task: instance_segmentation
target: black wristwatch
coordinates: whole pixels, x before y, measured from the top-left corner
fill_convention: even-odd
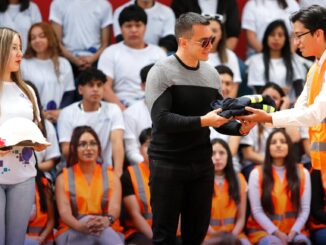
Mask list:
[[[109,218],[108,219],[110,224],[110,227],[115,221],[115,219],[113,215],[112,215],[109,214],[105,216]]]

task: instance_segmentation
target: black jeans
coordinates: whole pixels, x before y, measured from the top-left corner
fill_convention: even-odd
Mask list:
[[[181,213],[181,231],[183,244],[190,245],[200,245],[206,234],[209,225],[214,181],[214,168],[211,160],[199,162],[190,162],[186,164],[174,163],[157,160],[150,160],[150,180],[151,202],[153,217],[153,244],[158,245],[174,245],[176,242],[176,234],[179,218]]]

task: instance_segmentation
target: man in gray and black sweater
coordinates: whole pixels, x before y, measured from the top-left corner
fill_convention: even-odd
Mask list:
[[[253,125],[249,124],[243,125],[236,121],[224,118],[218,115],[216,110],[211,112],[210,103],[218,99],[222,99],[221,92],[221,83],[217,71],[206,63],[201,61],[206,61],[214,39],[207,20],[203,16],[193,13],[186,13],[178,18],[175,29],[178,45],[178,50],[176,54],[158,62],[149,72],[145,91],[146,97],[146,102],[150,112],[153,124],[152,139],[148,150],[150,161],[150,179],[151,201],[153,216],[153,244],[175,244],[175,239],[179,218],[181,214],[181,228],[183,244],[189,245],[194,244],[199,245],[205,237],[209,223],[214,180],[214,169],[211,159],[212,151],[209,136],[209,126],[215,127],[220,133],[235,135],[246,135]]]

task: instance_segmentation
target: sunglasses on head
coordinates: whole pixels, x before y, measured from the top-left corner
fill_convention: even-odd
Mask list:
[[[219,23],[224,23],[224,16],[220,14],[202,14],[202,16],[206,18],[206,19],[210,21],[211,20],[215,20],[221,22]]]

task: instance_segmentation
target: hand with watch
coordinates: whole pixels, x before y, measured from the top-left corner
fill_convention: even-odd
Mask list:
[[[112,225],[115,221],[115,219],[113,215],[109,214],[105,216],[107,219],[109,223],[108,222],[108,226],[112,226]]]

